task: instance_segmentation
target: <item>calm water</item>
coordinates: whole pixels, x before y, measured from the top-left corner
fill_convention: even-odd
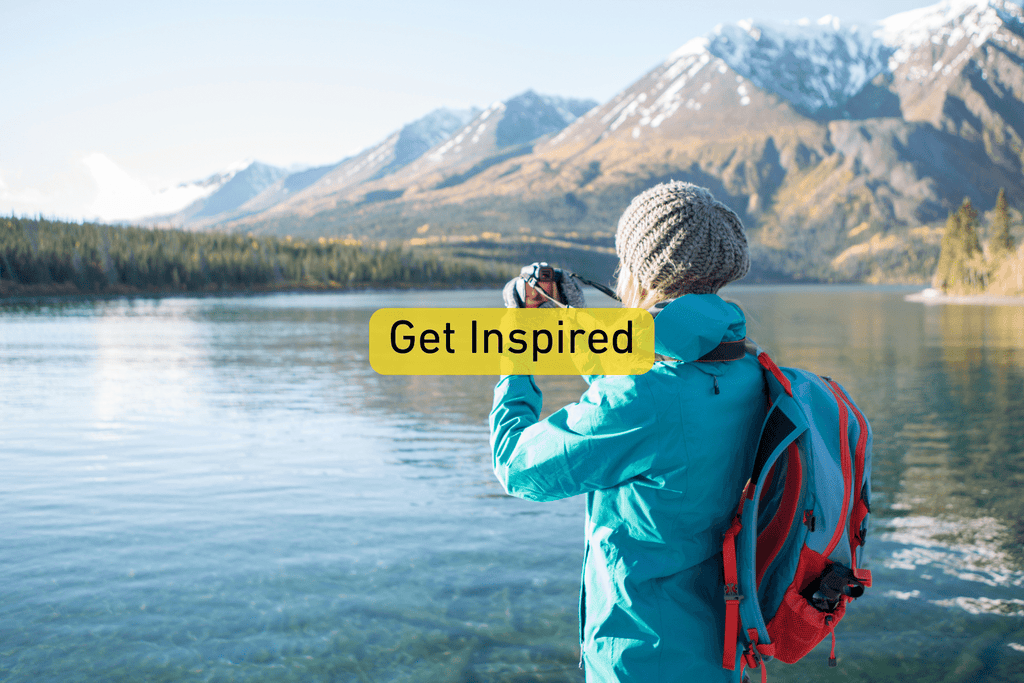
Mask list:
[[[537,505],[504,496],[490,471],[486,423],[493,377],[381,377],[367,363],[367,321],[380,306],[494,305],[498,292],[448,293],[379,293],[89,302],[0,306],[0,681],[578,681],[577,600],[582,548],[582,499]],[[826,372],[848,386],[875,429],[873,530],[866,550],[876,586],[852,608],[837,632],[840,667],[830,670],[820,648],[799,664],[770,666],[772,681],[1020,681],[1024,667],[1024,306],[929,306],[902,301],[907,290],[736,287],[726,291],[749,312],[751,334],[782,363]],[[585,385],[577,378],[540,378],[549,411],[576,399]]]

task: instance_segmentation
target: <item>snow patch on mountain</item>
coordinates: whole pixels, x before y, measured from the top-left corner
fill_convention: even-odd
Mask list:
[[[387,142],[393,145],[394,159],[375,175],[382,177],[410,163],[447,138],[460,127],[465,125],[478,116],[479,110],[475,108],[459,110],[442,108],[434,111],[414,122],[405,126]]]
[[[844,27],[836,17],[829,15],[815,23],[777,24],[747,21],[734,25],[718,27],[707,43],[707,50],[761,89],[776,93],[807,114],[819,115],[837,112],[872,79],[887,68],[889,57],[893,50],[879,39],[857,26]]]
[[[709,42],[708,38],[702,36],[691,39],[667,57],[666,63],[673,63],[683,58],[695,55],[700,55],[707,52]]]
[[[543,95],[529,90],[503,102],[496,102],[482,112],[465,127],[427,155],[426,159],[433,163],[441,163],[447,156],[463,152],[463,145],[475,146],[482,144],[483,136],[493,134],[493,149],[502,150],[529,144],[543,136],[561,131],[596,107],[596,101]]]
[[[430,153],[426,158],[431,162],[436,163],[442,161],[446,154],[451,151],[459,151],[463,142],[467,137],[472,135],[471,142],[477,143],[480,137],[487,129],[488,124],[484,123],[498,112],[502,112],[505,108],[505,104],[501,102],[496,102],[479,114],[460,131],[453,130],[438,148]],[[474,126],[477,131],[473,136]]]
[[[495,128],[496,144],[499,149],[516,145],[526,144],[546,134],[558,132],[598,104],[591,100],[583,100],[542,95],[529,90],[506,101],[503,115],[497,123]]]
[[[630,118],[637,117],[637,126],[632,133],[634,139],[640,136],[640,127],[657,128],[682,107],[698,112],[703,104],[691,97],[684,97],[682,90],[714,59],[708,51],[706,38],[690,41],[674,53],[665,64],[663,70],[658,74],[652,87],[646,91],[639,92],[630,97],[624,97],[603,115],[601,122],[608,125],[602,137],[624,125]],[[708,91],[704,88],[702,94]]]
[[[253,162],[243,169],[233,173],[232,177],[206,198],[202,206],[189,217],[193,220],[230,212],[236,209],[288,174],[284,169],[257,162]]]
[[[952,47],[967,38],[975,49],[987,41],[1002,27],[1007,26],[1019,34],[1024,28],[1024,12],[1020,4],[1006,0],[946,0],[938,4],[897,14],[882,21],[874,34],[879,40],[894,48],[888,67],[893,71],[908,61],[916,49],[927,43]],[[939,63],[935,71],[944,67]],[[920,77],[928,77],[925,71]]]
[[[415,161],[432,148],[448,138],[461,127],[478,115],[480,110],[474,107],[469,109],[454,109],[442,108],[433,111],[391,134],[384,140],[354,156],[337,163],[335,173],[327,174],[319,184],[325,188],[339,181],[343,184],[378,179],[393,173]]]
[[[201,179],[182,182],[175,186],[161,189],[160,194],[177,194],[191,196],[190,200],[181,204],[183,206],[195,200],[203,199],[213,194],[230,181],[237,174],[257,162],[252,159],[247,159],[230,164],[221,171]]]

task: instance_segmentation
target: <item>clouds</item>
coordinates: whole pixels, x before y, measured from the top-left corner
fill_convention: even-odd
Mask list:
[[[0,171],[0,212],[22,214],[39,212],[47,203],[47,196],[38,190],[30,188],[15,190],[8,186],[4,179],[2,171]]]
[[[209,194],[215,187],[203,187],[192,184],[184,184],[156,190],[139,178],[132,175],[103,153],[93,152],[82,157],[46,181],[44,189],[33,187],[11,187],[0,171],[0,213],[14,213],[20,215],[42,214],[49,217],[94,220],[106,222],[126,222],[149,216],[176,212],[192,202]],[[53,187],[56,191],[47,191],[47,187]]]
[[[87,211],[89,215],[104,221],[127,221],[144,217],[176,212],[194,201],[211,193],[216,187],[203,187],[192,184],[181,184],[173,187],[155,190],[139,179],[131,175],[102,153],[93,153],[84,157],[81,161],[89,171],[96,188],[95,197]]]
[[[149,213],[146,207],[153,205],[154,193],[139,180],[132,177],[102,153],[93,153],[83,158],[82,162],[88,169],[97,187],[96,197],[89,208],[89,212],[103,220],[115,220],[141,216]]]

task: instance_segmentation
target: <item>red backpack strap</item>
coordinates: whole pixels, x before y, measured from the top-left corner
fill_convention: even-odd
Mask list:
[[[758,351],[757,359],[764,369],[771,373],[784,389],[787,395],[792,396],[792,388],[789,380],[769,356],[765,351]]]
[[[834,380],[826,379],[829,385],[837,396],[849,409],[855,417],[859,427],[858,440],[855,448],[854,459],[854,503],[849,524],[852,557],[856,560],[855,545],[863,545],[865,540],[860,534],[860,526],[869,512],[867,503],[863,500],[864,474],[867,445],[867,440],[869,429],[866,418],[841,387]]]
[[[725,618],[724,639],[723,668],[734,670],[735,665],[738,639],[741,631],[739,608],[739,602],[743,597],[739,592],[736,546],[736,537],[741,528],[740,515],[738,511],[730,527],[725,534],[723,543],[724,591],[726,610]],[[738,508],[742,511],[744,496]]]
[[[763,657],[775,657],[775,648],[774,644],[762,644],[758,642],[759,638],[757,629],[749,629],[747,632],[749,645],[743,654],[743,658],[741,668],[741,679],[743,670],[747,665],[751,668],[760,670],[761,683],[767,683],[767,678],[766,663]]]

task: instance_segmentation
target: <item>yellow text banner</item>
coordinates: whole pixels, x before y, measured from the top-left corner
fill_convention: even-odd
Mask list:
[[[605,308],[532,309],[462,308],[386,308],[374,312],[369,323],[369,359],[374,370],[382,375],[624,375],[643,374],[652,367],[654,359],[654,322],[650,313],[642,309]]]

